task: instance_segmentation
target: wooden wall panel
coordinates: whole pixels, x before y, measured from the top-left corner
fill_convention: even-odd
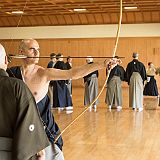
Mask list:
[[[135,19],[138,23],[142,23],[140,22],[143,21],[143,17],[141,12],[137,12],[133,14],[135,14]]]
[[[156,12],[151,12],[152,16],[152,20],[154,23],[158,23],[159,19],[160,21],[160,16],[159,12],[154,11]]]
[[[38,40],[39,44],[40,44],[41,56],[49,56],[50,52],[61,53],[65,56],[85,56],[89,55],[94,56],[112,56],[113,49],[115,41],[115,38],[101,38],[97,39],[91,38],[93,39],[54,39]],[[132,60],[132,54],[133,52],[137,52],[140,54],[139,59],[147,66],[148,61],[152,61],[155,65],[155,66],[160,67],[160,37],[156,37],[158,38],[120,38],[117,53],[117,55],[126,57],[125,58],[121,60],[123,61],[122,65],[126,68],[128,62]],[[1,42],[5,47],[7,51],[7,53],[14,53],[14,54],[18,52],[18,45],[20,41],[21,40],[13,40],[11,43],[11,40],[1,40]],[[85,64],[85,59],[73,59],[73,67]],[[101,70],[100,73],[99,82],[100,86],[102,85],[105,79],[105,70]],[[83,79],[79,79],[81,80],[76,80],[72,83],[77,86],[83,86]],[[45,67],[46,67],[47,63],[48,63],[49,59],[41,59],[39,63],[41,65]],[[21,64],[20,60],[12,60],[14,61],[10,64],[11,66]],[[158,87],[159,86],[160,88],[159,76],[157,76]],[[123,82],[123,86],[127,86],[127,84]],[[100,59],[95,59],[96,62]]]

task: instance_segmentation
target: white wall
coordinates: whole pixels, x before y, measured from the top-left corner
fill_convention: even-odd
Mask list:
[[[116,34],[118,25],[78,25],[74,26],[53,26],[33,27],[12,27],[0,28],[0,39],[18,39],[33,38],[37,39],[60,38],[95,38],[116,37]],[[160,35],[160,23],[155,23],[153,24],[123,24],[121,27],[120,37],[159,37]]]

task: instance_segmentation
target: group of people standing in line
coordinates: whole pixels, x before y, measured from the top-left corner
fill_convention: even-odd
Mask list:
[[[111,68],[107,83],[106,85],[107,87],[105,102],[108,106],[109,109],[116,108],[121,111],[122,107],[122,81],[126,81],[129,86],[129,107],[131,107],[135,110],[143,111],[143,95],[152,96],[158,96],[158,89],[155,78],[156,70],[152,62],[148,62],[148,68],[146,69],[143,63],[138,60],[138,53],[133,53],[133,59],[127,66],[126,71],[121,65],[122,61],[120,60],[118,56],[113,57],[111,60],[117,64],[113,67],[115,68]],[[69,105],[72,106],[71,91],[71,80],[65,81],[61,80],[59,81],[51,81],[50,86],[52,87],[53,95],[53,107],[65,107],[70,109]],[[91,104],[98,94],[98,78],[99,74],[97,70],[83,77],[85,86],[84,93],[84,105],[87,106]],[[54,67],[55,68],[64,70],[71,69],[72,65],[71,64],[72,59],[69,56],[66,63],[63,62],[62,54],[50,54],[51,60],[47,67],[50,68]],[[86,61],[87,64],[94,64],[92,56],[87,56]],[[98,100],[88,109],[92,110],[92,107],[96,112]],[[108,73],[108,69],[106,69],[106,77]]]
[[[156,70],[152,62],[150,62],[149,61],[147,71],[145,68],[144,64],[138,60],[138,53],[133,53],[132,58],[133,56],[133,60],[127,65],[126,71],[125,72],[124,68],[120,65],[122,62],[117,55],[111,59],[116,62],[118,63],[112,68],[111,69],[108,79],[107,84],[107,89],[106,93],[105,102],[108,106],[109,109],[116,108],[119,110],[123,109],[122,108],[122,81],[126,81],[128,83],[129,87],[129,107],[132,107],[134,111],[135,110],[138,109],[138,111],[142,111],[143,109],[143,95],[152,96],[159,96],[158,93],[158,89],[155,78],[154,77],[156,73]],[[89,96],[92,100],[95,98],[94,94],[98,95],[97,94],[96,87],[98,90],[97,84],[97,82],[95,86],[89,85],[91,86],[88,85],[92,80],[95,75],[98,79],[98,72],[93,72],[94,76],[93,76],[91,72],[87,77],[88,77],[87,86],[89,89],[86,95],[85,94],[85,99],[88,99]],[[106,70],[106,75],[108,74],[108,70]],[[88,93],[90,89],[90,94],[88,94]],[[94,105],[93,108],[95,108]]]
[[[72,98],[72,86],[71,79],[67,79],[69,80],[62,80],[50,81],[49,87],[49,91],[48,93],[50,97],[51,103],[51,107],[54,108],[58,108],[60,110],[66,109],[66,111],[71,110],[73,109]],[[59,53],[58,54],[52,53],[50,55],[50,61],[47,66],[47,68],[53,68],[63,70],[68,70],[72,68],[72,59],[69,55],[67,58],[67,60],[66,64],[63,60],[63,55]]]
[[[4,47],[0,44],[0,83],[1,81],[0,90],[0,123],[0,155],[1,159],[6,160],[48,160],[64,160],[62,149],[63,145],[63,141],[61,135],[56,142],[55,139],[60,134],[60,130],[54,119],[54,117],[51,111],[50,99],[48,95],[48,89],[50,81],[77,79],[81,78],[94,71],[98,69],[102,69],[107,67],[108,69],[115,65],[112,60],[106,61],[101,61],[93,63],[88,65],[84,65],[76,68],[72,68],[68,70],[64,70],[53,68],[45,68],[38,65],[40,53],[40,49],[39,45],[37,41],[33,39],[26,39],[22,40],[19,46],[19,54],[26,56],[22,60],[22,65],[20,66],[12,67],[7,69],[8,61],[8,57],[6,54]]]
[[[48,94],[49,94],[51,101],[51,105],[53,108],[57,108],[60,110],[66,109],[67,114],[68,113],[71,113],[72,108],[73,110],[72,97],[72,86],[71,79],[67,80],[62,80],[54,81],[50,81],[49,90]],[[98,70],[95,71],[83,77],[85,86],[84,97],[84,105],[87,106],[91,103],[98,94]],[[63,60],[63,55],[59,53],[60,54],[51,53],[50,55],[50,59],[51,59],[47,66],[47,68],[54,68],[64,70],[68,70],[72,68],[72,59],[69,55],[67,58],[67,61],[66,64]],[[88,64],[88,65],[93,63],[93,59],[91,56],[87,56],[86,59],[86,64]],[[92,107],[96,110],[98,102],[97,100]],[[69,112],[67,111],[70,110]]]

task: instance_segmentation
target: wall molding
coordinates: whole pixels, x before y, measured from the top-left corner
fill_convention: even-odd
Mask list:
[[[72,26],[50,26],[30,27],[10,27],[0,28],[0,39],[23,39],[27,38],[44,39],[51,39],[72,38],[111,38],[116,37],[117,25],[76,25]],[[151,24],[122,24],[120,35],[120,37],[160,37],[160,23],[155,23]]]

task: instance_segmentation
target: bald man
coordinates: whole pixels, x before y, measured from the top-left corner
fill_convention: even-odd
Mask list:
[[[56,144],[53,143],[55,139],[55,138],[60,132],[59,128],[55,122],[51,112],[50,106],[49,99],[47,95],[49,83],[52,80],[60,80],[77,79],[82,77],[89,73],[90,73],[98,69],[102,69],[106,67],[108,65],[107,61],[100,62],[96,62],[92,64],[88,65],[88,64],[83,66],[68,70],[63,70],[51,68],[44,68],[38,65],[37,64],[39,60],[40,53],[40,49],[39,45],[37,41],[33,39],[25,39],[27,40],[22,40],[22,41],[19,48],[19,53],[28,57],[23,59],[22,58],[23,64],[24,65],[20,66],[11,68],[8,71],[9,75],[15,77],[22,79],[28,86],[35,98],[42,118],[43,120],[46,124],[46,133],[52,145],[46,150],[46,155],[50,155],[51,159],[59,160],[64,160],[62,151],[61,153],[63,143],[62,142],[62,138],[60,137],[56,143]],[[47,160],[50,160],[50,158],[47,157]]]
[[[33,158],[41,160],[45,160],[45,156],[35,156],[39,151],[49,146],[49,142],[45,133],[44,128],[40,119],[35,100],[27,86],[21,81],[17,79],[8,77],[8,75],[6,71],[8,63],[6,53],[4,48],[0,43],[0,101],[0,160],[28,160]]]
[[[139,112],[143,111],[143,89],[144,81],[147,80],[146,70],[144,64],[138,60],[139,54],[137,53],[133,53],[132,58],[133,56],[133,60],[132,61],[128,63],[126,70],[126,81],[128,82],[129,88],[129,107],[132,107],[134,111],[135,110],[138,109]]]

